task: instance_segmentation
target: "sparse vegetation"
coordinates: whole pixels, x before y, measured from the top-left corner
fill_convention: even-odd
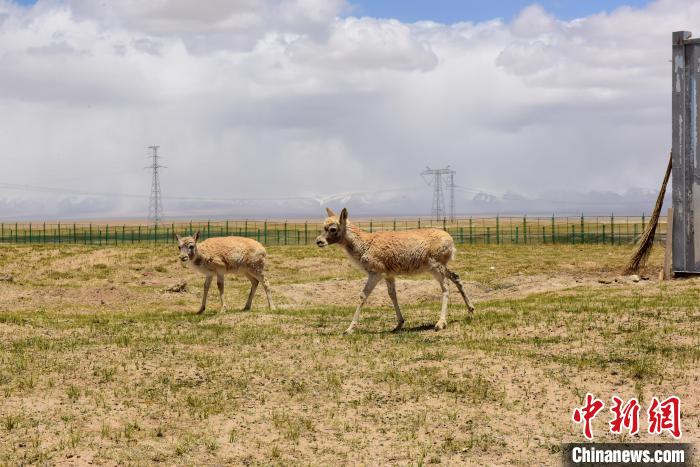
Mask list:
[[[605,245],[462,246],[453,265],[477,303],[474,317],[469,317],[454,288],[448,328],[438,333],[432,330],[441,292],[431,277],[418,277],[402,291],[402,280],[397,281],[406,321],[404,332],[389,334],[395,316],[385,289],[378,287],[363,314],[361,330],[352,336],[341,336],[361,288],[364,276],[352,268],[339,250],[319,252],[312,247],[269,247],[269,275],[278,311],[255,305],[252,312],[194,314],[201,297],[199,286],[177,295],[163,292],[176,276],[198,285],[204,279],[179,265],[173,246],[115,247],[3,245],[3,269],[15,279],[0,285],[0,464],[52,463],[67,459],[98,464],[439,464],[557,464],[559,443],[581,439],[569,413],[589,390],[605,400],[613,394],[641,399],[676,394],[683,399],[684,442],[695,442],[700,424],[696,391],[700,346],[700,290],[695,279],[663,283],[651,279],[632,283],[618,273],[633,248]],[[243,302],[250,288],[246,279],[228,278],[226,293],[231,303]],[[603,416],[593,423],[597,440],[610,439]],[[28,272],[23,265],[29,259],[37,268]],[[661,264],[657,250],[649,264]],[[611,284],[597,283],[604,276]]]

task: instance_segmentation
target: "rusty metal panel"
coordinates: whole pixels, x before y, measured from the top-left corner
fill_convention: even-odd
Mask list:
[[[700,154],[697,150],[699,125],[698,116],[699,105],[698,96],[698,80],[700,73],[700,41],[691,38],[691,33],[686,31],[673,32],[672,59],[672,156],[673,160],[672,183],[672,195],[674,212],[673,221],[673,271],[680,273],[700,273]]]

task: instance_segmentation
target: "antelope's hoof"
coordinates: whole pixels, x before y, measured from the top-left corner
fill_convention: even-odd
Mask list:
[[[197,311],[196,315],[197,313],[198,315],[204,313],[205,309],[206,308],[202,307]]]
[[[444,329],[445,328],[447,323],[443,320],[439,320],[434,327],[435,331],[439,331]]]
[[[245,307],[241,310],[244,311],[249,311],[251,310],[251,306],[243,306]]]
[[[346,329],[343,334],[345,335],[349,335],[353,333],[354,331],[354,327],[351,326]]]
[[[476,308],[472,305],[470,304],[468,305],[467,306],[468,311],[470,314],[474,314],[473,313],[475,309]]]
[[[401,322],[397,324],[395,328],[390,332],[395,333],[396,333],[402,330],[403,326],[404,326],[404,322],[402,320]]]

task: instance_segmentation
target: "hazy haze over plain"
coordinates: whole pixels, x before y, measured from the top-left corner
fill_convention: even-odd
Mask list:
[[[0,218],[35,216],[77,217],[144,216],[147,198],[93,196],[90,192],[147,195],[150,185],[145,146],[160,143],[165,166],[161,181],[166,198],[265,198],[248,204],[165,198],[166,215],[252,215],[315,214],[318,204],[352,202],[368,213],[426,214],[430,207],[430,190],[417,174],[428,164],[434,167],[450,164],[457,172],[459,211],[480,210],[469,202],[480,189],[498,198],[497,211],[601,209],[648,210],[664,170],[670,145],[670,58],[671,30],[694,30],[700,36],[700,1],[660,0],[641,8],[626,7],[574,20],[560,20],[536,4],[523,9],[514,19],[445,25],[427,21],[407,24],[394,20],[353,16],[353,6],[341,0],[137,1],[42,0],[30,7],[0,0],[0,150],[4,167],[0,175]],[[31,187],[60,187],[66,192],[39,191]],[[317,198],[319,202],[278,199],[289,197]],[[336,193],[356,194],[327,199]]]

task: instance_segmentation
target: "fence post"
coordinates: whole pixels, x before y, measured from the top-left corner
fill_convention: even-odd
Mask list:
[[[611,215],[611,235],[610,233],[611,239],[611,244],[614,245],[615,239],[614,219],[614,215]]]
[[[486,227],[486,236],[487,244],[490,244],[490,227]]]
[[[528,240],[527,239],[527,221],[526,216],[523,216],[523,234],[524,244],[527,244]]]
[[[394,217],[393,222],[393,230],[396,231],[396,220]]]
[[[264,244],[267,245],[268,243],[268,232],[267,225],[267,221],[268,220],[264,221]]]
[[[105,229],[105,244],[107,245],[109,242],[109,226],[110,225],[106,224]],[[60,242],[60,223],[59,225],[59,244]]]
[[[497,244],[500,244],[500,228],[499,221],[499,217],[497,214],[496,219],[496,236]]]
[[[287,237],[288,235],[287,220],[285,220],[284,225],[284,244],[287,245],[288,243]]]
[[[469,220],[469,240],[470,244],[473,244],[473,226],[472,217],[470,217]]]
[[[3,240],[4,240],[4,223],[0,223],[0,241]]]
[[[582,244],[585,243],[585,230],[584,217],[582,213],[581,218],[581,239],[580,239]]]
[[[571,226],[571,241],[572,245],[575,244],[576,235],[575,234],[575,226],[573,223]]]
[[[542,231],[542,243],[545,244],[546,244],[545,227],[543,226],[541,227]]]
[[[305,245],[308,244],[308,222],[309,221],[305,220],[304,227],[304,237],[305,241],[304,243]]]
[[[31,245],[32,241],[32,224],[30,221],[29,228],[29,242]]]
[[[369,232],[372,233],[373,231],[373,223],[372,219],[370,219],[369,226]]]
[[[551,220],[552,239],[552,244],[555,244],[556,242],[555,222],[555,218],[553,213]]]
[[[421,227],[421,220],[419,216],[418,221],[418,229],[422,228]]]
[[[90,222],[89,227],[89,243],[92,244],[93,242],[92,229],[92,225]]]
[[[519,226],[516,225],[515,228],[515,243],[518,244],[519,242]]]

